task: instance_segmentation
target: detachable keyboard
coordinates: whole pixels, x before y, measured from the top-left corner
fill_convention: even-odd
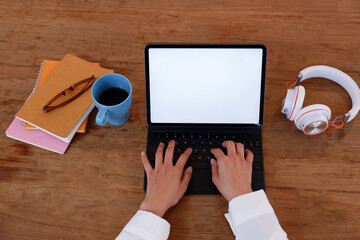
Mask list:
[[[252,178],[252,189],[255,191],[261,189],[265,189],[264,171],[263,166],[261,136],[261,128],[255,128],[246,132],[232,131],[228,129],[224,131],[219,130],[218,132],[213,129],[204,129],[196,131],[191,131],[191,128],[187,129],[181,128],[181,131],[174,131],[173,128],[169,132],[168,129],[149,128],[147,146],[147,154],[150,162],[153,167],[155,166],[155,153],[160,142],[165,143],[166,147],[170,140],[175,140],[176,142],[173,161],[175,164],[179,156],[190,146],[193,150],[193,151],[187,162],[185,167],[192,166],[193,170],[192,177],[187,190],[187,194],[220,194],[216,187],[212,181],[212,177],[210,160],[213,156],[210,151],[213,148],[221,148],[227,155],[227,151],[221,145],[224,140],[231,140],[235,142],[240,142],[244,144],[245,148],[251,150],[254,154]],[[145,172],[144,175],[144,191],[146,191],[147,181]]]
[[[155,162],[155,153],[160,142],[163,142],[166,146],[171,139],[176,141],[173,160],[175,164],[179,156],[189,147],[191,147],[193,151],[187,162],[186,166],[192,166],[195,171],[211,171],[210,159],[215,157],[209,152],[213,148],[221,148],[226,154],[226,149],[223,148],[221,144],[223,141],[230,140],[243,143],[245,148],[250,150],[254,153],[253,168],[254,171],[262,170],[261,145],[261,136],[257,133],[215,133],[193,132],[148,132],[148,138],[147,153],[150,163],[154,168]]]

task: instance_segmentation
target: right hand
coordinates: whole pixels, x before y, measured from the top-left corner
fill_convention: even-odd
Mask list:
[[[232,141],[224,141],[221,145],[227,149],[227,155],[219,148],[211,149],[211,153],[215,156],[216,160],[212,158],[211,160],[212,174],[212,180],[220,192],[225,198],[229,202],[234,198],[244,194],[252,192],[251,186],[252,168],[252,164],[254,156],[252,152],[247,149],[244,152],[244,145],[241,143],[235,143]],[[246,158],[244,158],[244,153],[246,154]]]

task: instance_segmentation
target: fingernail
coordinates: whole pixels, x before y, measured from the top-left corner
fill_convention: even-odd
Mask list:
[[[215,162],[215,159],[211,158],[210,161],[212,166]]]
[[[171,140],[170,143],[175,143],[175,141],[173,140]]]
[[[187,171],[191,173],[193,172],[193,171],[192,167],[189,167]]]
[[[145,154],[146,153],[142,151],[141,154],[141,156],[144,156]]]

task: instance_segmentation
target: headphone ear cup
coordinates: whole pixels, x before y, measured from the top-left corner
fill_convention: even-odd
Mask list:
[[[294,122],[297,128],[305,133],[305,134],[310,135],[315,135],[320,133],[324,131],[328,128],[329,123],[328,123],[331,117],[331,111],[329,107],[325,105],[321,104],[315,104],[308,106],[300,110],[296,113]]]
[[[282,108],[281,112],[285,114],[290,121],[294,121],[296,113],[301,109],[304,101],[305,95],[305,88],[302,86],[296,86],[295,88],[286,90],[288,91],[283,101]]]

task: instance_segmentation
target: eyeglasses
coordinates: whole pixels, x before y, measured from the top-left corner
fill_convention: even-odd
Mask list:
[[[43,108],[43,112],[47,113],[55,109],[66,105],[73,101],[85,92],[92,86],[95,81],[95,78],[93,74],[91,77],[85,79],[78,82],[74,84],[62,91],[58,94],[53,97]],[[83,84],[85,84],[85,86],[76,94],[70,98],[57,105],[53,106],[50,106],[53,102],[63,96],[66,96],[66,93],[69,91],[74,91],[74,89]]]

